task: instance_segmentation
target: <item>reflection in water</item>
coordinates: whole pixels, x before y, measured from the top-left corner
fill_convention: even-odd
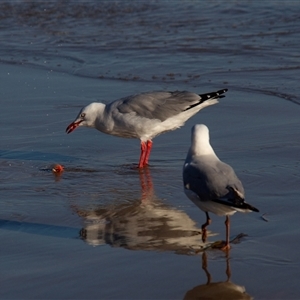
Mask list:
[[[95,209],[90,210],[73,207],[77,214],[81,216],[85,219],[86,224],[81,231],[81,236],[88,244],[93,245],[108,244],[114,247],[121,247],[133,250],[148,250],[171,251],[183,254],[190,254],[196,250],[202,249],[205,245],[201,239],[201,229],[197,228],[195,222],[184,212],[173,207],[166,205],[159,199],[155,195],[149,169],[145,168],[141,170],[138,170],[141,187],[141,195],[140,199],[123,202],[115,206],[103,205],[99,206]]]
[[[72,227],[47,224],[26,222],[17,220],[0,219],[0,229],[61,238],[79,239],[79,237],[88,244],[94,246],[104,244],[108,244],[114,247],[122,247],[127,249],[136,250],[173,251],[179,254],[184,254],[193,255],[209,246],[203,243],[201,237],[201,230],[197,227],[195,222],[184,212],[168,205],[159,200],[155,195],[149,169],[138,170],[141,187],[141,196],[135,200],[124,200],[121,203],[113,205],[110,203],[99,205],[94,209],[88,209],[80,208],[76,205],[72,205],[73,210],[80,216],[84,218],[85,226],[81,229]],[[110,196],[116,196],[122,200],[125,195],[114,189],[115,194]]]
[[[209,272],[207,268],[207,256],[206,252],[203,252],[202,257],[202,268],[207,276],[207,280],[206,284],[202,284],[195,287],[187,292],[184,298],[185,300],[200,299],[212,299],[210,300],[217,299],[232,300],[234,299],[247,300],[254,299],[245,292],[245,288],[230,282],[231,273],[228,254],[228,252],[226,256],[226,270],[227,280],[223,282],[212,282],[212,277]]]

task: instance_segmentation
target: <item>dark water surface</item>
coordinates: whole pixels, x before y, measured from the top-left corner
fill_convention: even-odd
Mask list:
[[[295,1],[227,1],[144,1],[121,2],[117,1],[1,1],[0,6],[0,101],[1,105],[0,132],[0,235],[1,299],[189,299],[213,296],[219,292],[227,299],[295,299],[300,298],[299,219],[299,134],[300,4]],[[139,141],[111,137],[90,129],[79,129],[70,135],[65,135],[65,128],[75,117],[81,107],[93,101],[107,102],[138,92],[156,90],[188,90],[201,93],[228,87],[227,96],[216,105],[205,109],[188,121],[184,128],[155,138],[149,169],[141,171],[132,168],[139,155]],[[204,123],[210,128],[212,144],[220,158],[233,166],[244,184],[248,202],[259,208],[260,214],[237,214],[232,217],[232,238],[241,232],[249,235],[232,247],[228,255],[218,250],[194,253],[203,246],[199,229],[206,216],[185,197],[182,186],[181,169],[190,141],[190,129],[194,123]],[[209,229],[209,243],[225,238],[224,218],[211,215],[213,222]],[[55,176],[50,170],[56,162],[67,168],[61,176]],[[229,268],[232,276],[227,282]],[[212,282],[207,284],[210,273]]]

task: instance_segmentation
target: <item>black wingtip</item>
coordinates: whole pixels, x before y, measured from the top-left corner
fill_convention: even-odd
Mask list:
[[[200,98],[200,101],[192,105],[191,105],[187,108],[184,110],[186,111],[192,108],[197,106],[202,103],[210,99],[217,99],[225,97],[224,93],[228,91],[228,89],[223,89],[216,92],[209,93],[203,94],[199,94]]]
[[[247,206],[247,208],[255,212],[259,212],[259,210],[255,207],[247,203],[245,203]]]
[[[229,201],[225,201],[221,199],[212,199],[212,201],[228,206],[235,208],[241,209],[254,211],[255,212],[259,212],[259,210],[253,206],[245,202],[244,201],[243,199],[237,200],[239,199],[232,199]]]
[[[202,98],[201,99],[200,103],[202,103],[209,99],[217,99],[225,97],[225,95],[222,95],[228,91],[228,89],[221,89],[223,90],[219,90],[216,92],[209,93],[198,95]]]

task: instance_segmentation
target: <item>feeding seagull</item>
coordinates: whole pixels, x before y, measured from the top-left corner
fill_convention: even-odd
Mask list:
[[[94,128],[104,133],[125,138],[135,138],[140,139],[141,147],[141,151],[138,168],[142,168],[148,165],[149,158],[153,143],[152,139],[160,134],[176,129],[184,125],[186,121],[202,109],[208,106],[218,103],[218,99],[223,97],[227,89],[217,91],[200,95],[186,91],[164,92],[166,91],[148,92],[129,96],[112,102],[106,105],[102,103],[94,102],[81,109],[75,120],[66,129],[66,133],[70,133],[80,126],[84,126]]]

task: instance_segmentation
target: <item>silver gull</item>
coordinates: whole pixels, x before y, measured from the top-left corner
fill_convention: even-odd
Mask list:
[[[258,209],[252,206],[244,201],[244,188],[231,166],[219,160],[212,147],[209,141],[209,131],[206,125],[198,124],[192,127],[191,142],[191,146],[188,152],[183,168],[183,175],[184,191],[188,198],[194,202],[200,209],[206,213],[206,221],[202,226],[202,237],[204,242],[206,238],[206,228],[211,222],[208,212],[221,216],[226,216],[226,243],[222,247],[223,251],[229,249],[229,229],[230,225],[229,220],[229,216],[233,214],[237,211],[242,212],[249,212],[253,211],[258,212]]]
[[[66,128],[66,132],[70,133],[78,127],[83,126],[94,128],[104,133],[120,137],[129,138],[138,138],[141,142],[141,152],[138,167],[141,168],[147,166],[152,146],[152,139],[162,133],[176,129],[184,125],[185,122],[199,111],[205,107],[218,103],[218,99],[223,97],[227,89],[217,91],[200,95],[186,91],[164,92],[166,91],[148,92],[129,96],[112,102],[106,105],[102,103],[94,102],[81,109],[75,120]]]

